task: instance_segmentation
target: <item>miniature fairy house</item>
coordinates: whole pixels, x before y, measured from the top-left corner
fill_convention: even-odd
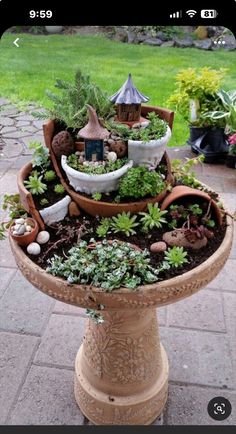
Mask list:
[[[121,88],[115,94],[110,97],[110,101],[117,104],[117,115],[118,121],[123,122],[131,122],[136,121],[136,122],[140,120],[141,112],[141,102],[146,102],[150,99],[137,90],[133,83],[131,74],[129,72],[128,78]]]
[[[86,126],[81,129],[78,133],[78,136],[84,138],[85,144],[85,159],[89,161],[99,161],[103,160],[104,156],[104,139],[109,136],[109,132],[104,128],[100,124],[96,112],[92,106],[87,105],[89,120]]]

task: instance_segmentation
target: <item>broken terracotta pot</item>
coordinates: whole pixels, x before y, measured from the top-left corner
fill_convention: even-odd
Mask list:
[[[214,212],[218,225],[221,226],[222,224],[222,214],[220,209],[216,203],[206,192],[186,186],[182,185],[178,186],[175,186],[172,190],[165,198],[162,203],[161,208],[161,210],[165,210],[177,200],[183,197],[187,197],[187,196],[195,198],[200,198],[208,202],[211,202],[211,206]]]

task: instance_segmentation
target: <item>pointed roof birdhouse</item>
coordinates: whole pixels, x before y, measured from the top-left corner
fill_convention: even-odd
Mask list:
[[[86,106],[88,111],[89,119],[88,124],[78,132],[78,136],[84,138],[85,142],[85,156],[86,160],[93,161],[99,161],[103,160],[104,156],[104,139],[109,136],[108,130],[100,125],[95,109],[91,106],[87,104]]]
[[[130,122],[135,121],[139,121],[141,114],[141,102],[148,102],[149,98],[137,90],[133,83],[131,74],[129,72],[128,78],[121,88],[113,95],[110,97],[110,101],[117,104],[117,114],[119,122],[123,122],[127,121]]]

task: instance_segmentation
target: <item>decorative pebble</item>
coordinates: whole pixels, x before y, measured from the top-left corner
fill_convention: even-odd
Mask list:
[[[108,143],[109,145],[113,145],[115,142],[115,140],[113,139],[108,139]]]
[[[42,244],[43,244],[47,243],[50,238],[50,235],[48,231],[40,231],[38,234],[37,238],[36,239],[37,243]]]
[[[27,252],[32,255],[36,255],[40,254],[41,250],[41,248],[39,244],[35,242],[30,243],[27,247]]]
[[[25,219],[23,218],[19,218],[15,220],[15,224],[16,224],[19,225],[17,224],[21,225],[25,223]]]
[[[107,159],[112,162],[115,162],[117,159],[117,154],[114,152],[109,152],[107,155]]]
[[[21,225],[17,230],[16,228],[17,235],[23,235],[25,233],[26,229],[26,227],[24,223],[23,225]]]
[[[26,225],[26,231],[30,233],[31,232],[33,228],[29,225]]]
[[[150,251],[154,253],[161,252],[162,252],[166,251],[167,247],[167,244],[165,242],[161,241],[153,243],[150,247]]]
[[[83,156],[79,156],[79,159],[78,160],[80,164],[83,164],[84,161],[84,157]]]
[[[185,235],[185,231],[184,229],[182,230],[174,230],[163,234],[163,240],[170,246],[175,246],[191,248],[197,250],[203,248],[201,247],[205,247],[208,241],[205,235],[202,239],[198,238],[193,242],[188,241]]]

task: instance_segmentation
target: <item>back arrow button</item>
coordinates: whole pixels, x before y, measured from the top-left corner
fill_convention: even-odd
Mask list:
[[[19,46],[17,42],[19,41],[19,38],[15,38],[17,39],[12,43],[15,44],[16,47],[20,47]]]

